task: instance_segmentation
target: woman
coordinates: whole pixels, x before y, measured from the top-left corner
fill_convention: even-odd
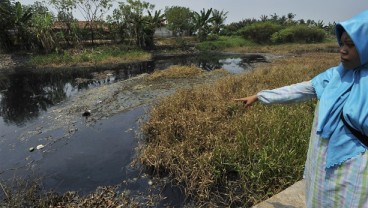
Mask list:
[[[368,207],[368,156],[367,147],[364,143],[368,140],[365,135],[368,135],[368,11],[364,11],[350,19],[336,25],[336,35],[340,47],[341,63],[337,66],[333,67],[318,75],[309,81],[271,90],[265,90],[249,97],[234,99],[243,102],[247,107],[257,101],[268,104],[294,102],[315,98],[319,100],[316,111],[312,129],[304,175],[306,182],[306,201],[307,207]]]

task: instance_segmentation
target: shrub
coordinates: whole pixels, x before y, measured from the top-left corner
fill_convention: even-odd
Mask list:
[[[257,43],[269,43],[270,41],[271,36],[276,32],[280,31],[282,28],[282,26],[278,24],[271,22],[257,22],[255,23],[244,27],[239,31],[242,36],[247,39],[250,39]]]
[[[219,36],[217,40],[211,41],[207,41],[209,40],[200,43],[196,46],[197,48],[198,49],[203,51],[212,50],[223,50],[226,48],[237,47],[241,47],[255,45],[254,43],[239,36]]]
[[[322,42],[325,38],[326,34],[325,34],[324,30],[316,27],[309,27],[306,25],[296,25],[284,29],[277,32],[272,35],[271,40],[272,42],[277,43],[285,43],[298,42],[309,43]]]
[[[219,35],[214,34],[210,34],[209,36],[208,34],[207,40],[210,41],[215,41],[219,39]]]

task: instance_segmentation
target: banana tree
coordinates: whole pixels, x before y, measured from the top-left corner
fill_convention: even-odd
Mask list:
[[[11,49],[16,43],[22,46],[28,42],[29,35],[28,34],[28,24],[32,17],[31,9],[24,9],[21,3],[17,1],[14,5],[8,0],[0,2],[0,26],[1,32],[0,30],[1,43],[4,49]],[[12,37],[15,37],[13,42]]]
[[[156,29],[163,25],[164,15],[165,14],[161,14],[161,10],[157,10],[152,16],[152,14],[149,10],[148,13],[148,17],[147,15],[145,25],[144,27],[145,43],[145,47],[148,48],[153,48],[154,46],[154,34]]]
[[[28,43],[29,39],[29,35],[28,31],[29,27],[29,23],[33,15],[30,8],[26,9],[23,9],[23,7],[21,3],[20,2],[16,2],[15,4],[14,11],[14,21],[15,27],[17,31],[16,36],[17,43],[23,46]]]
[[[47,13],[39,14],[35,15],[32,19],[32,27],[31,29],[32,33],[35,37],[36,41],[41,49],[46,53],[50,53],[55,47],[56,43],[54,39],[52,29],[53,21],[53,17],[48,11]]]
[[[200,42],[206,40],[207,37],[210,32],[210,25],[213,19],[213,17],[211,17],[212,12],[212,8],[207,10],[204,9],[199,12],[201,13],[195,12],[193,12],[193,16],[192,16],[194,24],[195,29],[197,33],[197,36]]]
[[[12,6],[10,1],[8,0],[4,1],[1,1],[0,4],[0,38],[1,48],[5,49],[9,49],[11,47],[12,43],[11,39],[9,35],[8,30],[12,29],[14,26],[14,22],[11,20],[13,19],[11,14]]]

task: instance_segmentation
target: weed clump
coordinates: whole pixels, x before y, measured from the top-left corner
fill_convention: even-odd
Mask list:
[[[299,104],[269,106],[258,104],[246,109],[241,103],[235,103],[233,99],[253,94],[263,89],[270,89],[310,79],[327,68],[337,64],[338,55],[330,53],[310,53],[300,56],[276,60],[272,63],[260,66],[255,70],[246,74],[226,77],[215,83],[196,86],[190,89],[183,89],[168,97],[162,99],[152,107],[149,113],[149,121],[142,127],[146,143],[140,148],[139,161],[151,168],[158,174],[162,172],[169,173],[173,178],[173,182],[183,185],[188,199],[192,199],[198,206],[240,206],[249,207],[277,193],[301,179],[304,165],[315,104],[315,100]]]

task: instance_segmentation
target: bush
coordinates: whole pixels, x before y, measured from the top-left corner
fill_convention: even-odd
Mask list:
[[[196,46],[197,48],[198,49],[202,51],[215,50],[224,50],[225,48],[238,47],[242,47],[246,46],[255,45],[254,43],[250,42],[239,36],[219,36],[217,40],[211,41],[207,41],[209,40],[200,43]]]
[[[276,32],[280,31],[282,28],[282,26],[278,24],[270,22],[257,22],[248,26],[244,27],[239,31],[242,36],[247,39],[250,39],[257,43],[269,43],[270,41],[271,36]]]
[[[219,35],[214,34],[210,34],[209,36],[208,34],[207,40],[210,41],[215,41],[219,39]]]
[[[275,43],[290,43],[295,42],[310,43],[321,42],[325,39],[326,35],[323,29],[322,29],[315,27],[309,27],[306,25],[297,25],[295,26],[291,26],[273,34],[271,38],[271,41]]]

